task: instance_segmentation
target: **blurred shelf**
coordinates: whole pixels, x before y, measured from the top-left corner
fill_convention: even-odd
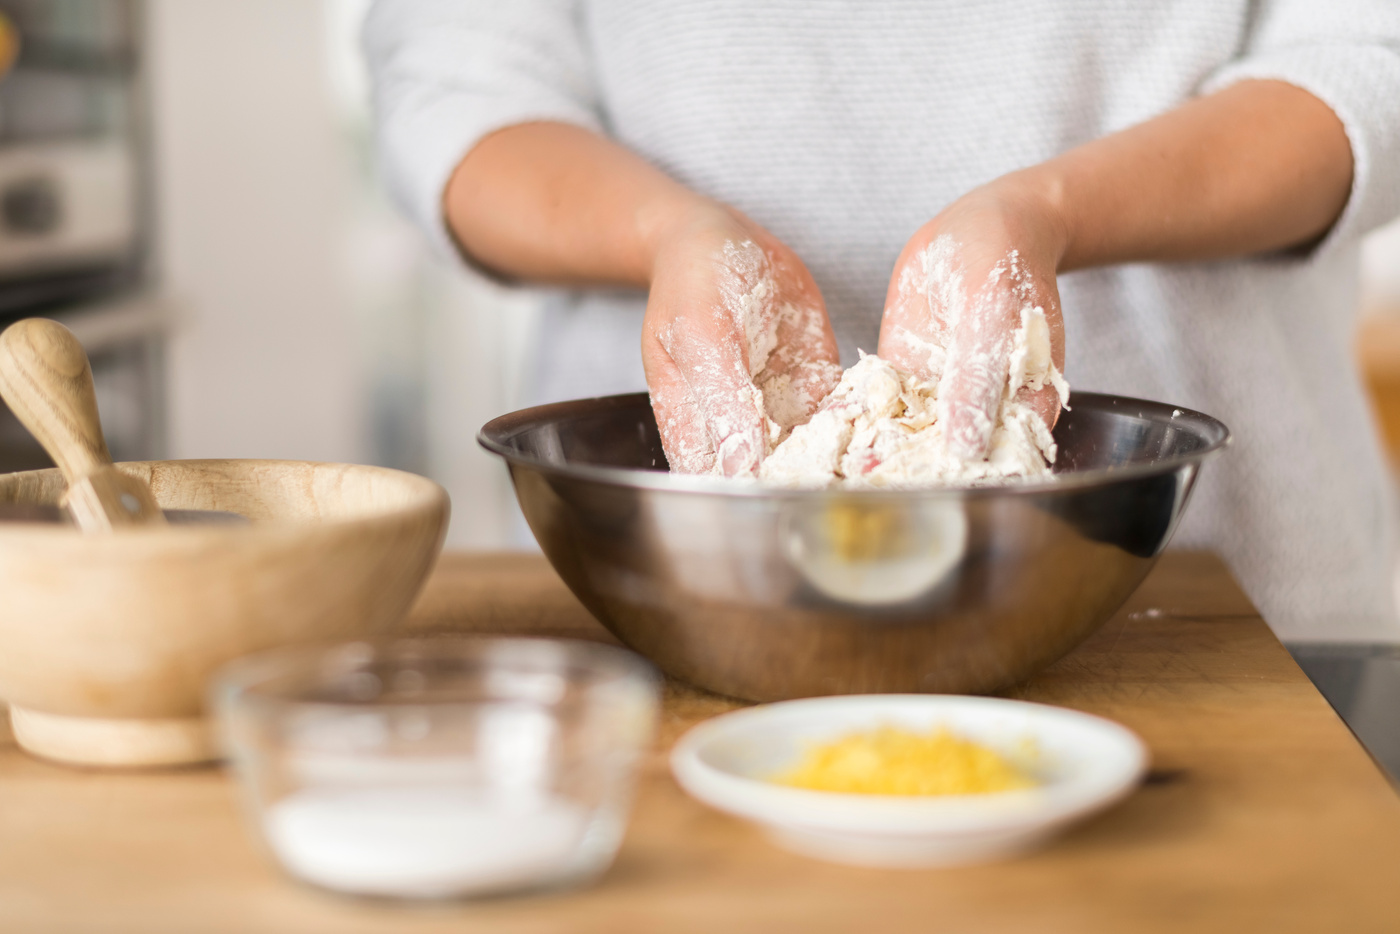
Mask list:
[[[1371,399],[1380,435],[1395,468],[1400,470],[1400,307],[1373,310],[1362,316],[1359,322],[1355,346],[1360,371]]]
[[[36,72],[54,72],[86,77],[124,79],[133,75],[138,67],[138,59],[134,50],[99,50],[81,46],[50,43],[39,44],[31,42],[22,47],[16,66],[16,70]]]

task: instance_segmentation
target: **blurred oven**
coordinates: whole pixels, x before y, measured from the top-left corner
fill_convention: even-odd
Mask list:
[[[138,240],[132,155],[122,141],[97,139],[24,142],[0,146],[0,282],[12,284],[33,278],[45,278],[55,283],[54,297],[80,297],[89,291],[72,278],[74,273],[122,271],[132,263]]]
[[[99,405],[114,457],[157,457],[163,453],[163,350],[167,317],[160,302],[151,296],[146,262],[150,237],[141,5],[139,0],[0,0],[0,326],[37,313],[69,322],[87,343],[99,392]],[[46,465],[47,460],[6,410],[0,413],[0,471]]]

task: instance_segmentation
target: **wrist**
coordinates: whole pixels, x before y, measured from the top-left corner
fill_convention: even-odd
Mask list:
[[[1042,260],[1058,272],[1065,271],[1074,261],[1075,240],[1073,219],[1065,195],[1065,185],[1053,166],[1047,163],[1005,175],[988,184],[985,189],[1001,211],[1011,216],[1024,235],[1023,242],[1034,244]]]
[[[671,250],[702,232],[722,226],[734,226],[734,215],[720,203],[686,190],[680,190],[649,202],[637,211],[636,223],[639,252],[639,269],[642,281],[648,284],[652,281],[663,258]]]

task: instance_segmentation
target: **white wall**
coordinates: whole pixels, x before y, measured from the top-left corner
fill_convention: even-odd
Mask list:
[[[353,319],[348,315],[339,239],[347,219],[347,164],[330,109],[322,58],[323,28],[321,4],[305,0],[153,0],[149,6],[159,237],[158,262],[166,287],[187,316],[170,346],[170,449],[175,457],[232,456],[357,461],[366,455]]]
[[[474,443],[481,423],[518,405],[519,361],[532,320],[534,300],[473,279],[430,254],[421,236],[384,201],[369,161],[366,83],[356,45],[365,0],[149,0],[159,223],[159,262],[164,286],[183,313],[170,352],[171,452],[174,457],[276,457],[377,463],[423,472],[446,486],[454,504],[449,546],[489,548],[525,544],[505,470]]]

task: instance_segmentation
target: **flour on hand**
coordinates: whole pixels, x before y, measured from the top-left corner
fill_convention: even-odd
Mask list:
[[[1014,337],[1007,384],[1001,399],[987,457],[970,462],[951,454],[937,415],[938,379],[924,381],[899,370],[878,356],[862,354],[808,422],[795,428],[762,463],[759,476],[764,483],[788,487],[819,488],[833,485],[903,488],[939,485],[986,485],[1014,478],[1049,477],[1056,454],[1056,444],[1041,418],[1015,396],[1022,387],[1038,390],[1048,383],[1056,388],[1064,405],[1070,390],[1051,359],[1050,333],[1042,307],[1026,305],[1021,312],[1021,325]]]
[[[836,363],[801,354],[800,347],[820,344],[824,319],[819,309],[781,300],[772,261],[753,240],[727,242],[716,261],[717,279],[723,308],[733,322],[735,346],[726,347],[722,359],[739,362],[748,369],[732,400],[711,400],[709,427],[715,454],[709,472],[722,475],[737,465],[752,464],[752,468],[739,470],[735,476],[753,476],[762,457],[772,452],[794,427],[806,420],[828,388],[836,384],[840,370]],[[701,373],[695,383],[722,383]]]

